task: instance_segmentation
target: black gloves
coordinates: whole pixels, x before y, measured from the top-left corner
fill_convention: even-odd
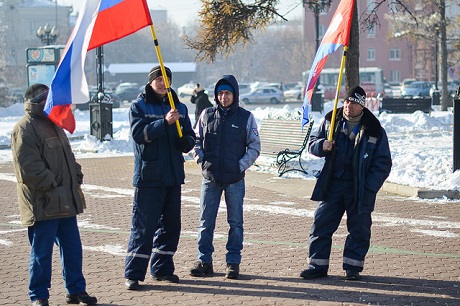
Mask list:
[[[188,153],[195,145],[195,138],[189,135],[183,135],[183,137],[179,138],[178,141],[178,145],[182,153]]]

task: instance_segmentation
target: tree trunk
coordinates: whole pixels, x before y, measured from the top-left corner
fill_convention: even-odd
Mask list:
[[[345,68],[346,69],[345,74],[345,89],[348,90],[348,88],[359,85],[360,81],[359,76],[359,24],[357,4],[355,0],[355,2],[350,33],[350,37],[349,46],[346,59]]]

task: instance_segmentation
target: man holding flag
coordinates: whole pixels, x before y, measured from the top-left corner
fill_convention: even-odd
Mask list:
[[[148,74],[148,81],[143,92],[138,99],[131,104],[129,117],[132,137],[134,144],[134,167],[133,184],[135,188],[133,207],[131,232],[125,264],[125,287],[129,290],[140,290],[139,281],[144,281],[147,269],[150,266],[150,274],[155,280],[175,283],[179,283],[179,277],[174,273],[175,269],[173,258],[179,242],[181,227],[181,185],[185,182],[184,160],[183,153],[187,153],[194,147],[196,138],[189,118],[187,106],[180,102],[175,92],[167,87],[160,66],[154,66]],[[167,95],[169,89],[177,109],[171,108]],[[164,66],[169,84],[172,79],[172,71]],[[179,137],[175,124],[179,122],[183,137]]]
[[[359,85],[348,90],[343,107],[337,110],[336,127],[332,130],[331,120],[333,115],[332,111],[326,115],[317,132],[311,135],[308,146],[309,152],[316,156],[325,158],[325,163],[313,191],[311,199],[319,202],[310,234],[309,259],[309,266],[299,275],[305,279],[310,279],[327,276],[333,235],[337,229],[345,212],[347,213],[347,228],[349,233],[346,239],[343,255],[343,268],[346,272],[346,280],[358,280],[364,265],[364,260],[370,246],[371,230],[372,219],[371,214],[375,206],[376,195],[390,173],[392,162],[387,135],[377,118],[365,106],[366,93]],[[332,140],[327,140],[332,131]]]

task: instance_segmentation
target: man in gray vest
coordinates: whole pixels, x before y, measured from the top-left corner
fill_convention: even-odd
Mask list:
[[[239,106],[239,96],[238,83],[234,75],[224,75],[216,84],[214,93],[216,105],[203,111],[198,121],[196,129],[197,137],[197,143],[194,149],[194,158],[202,168],[203,177],[201,190],[200,209],[200,223],[198,233],[198,260],[189,273],[193,276],[200,277],[213,275],[212,254],[214,250],[213,243],[213,238],[217,214],[223,191],[227,208],[227,219],[230,226],[227,245],[226,264],[226,278],[237,279],[239,275],[239,266],[241,262],[241,251],[243,247],[243,200],[245,193],[245,172],[255,161],[260,153],[260,142],[257,125],[253,114]]]

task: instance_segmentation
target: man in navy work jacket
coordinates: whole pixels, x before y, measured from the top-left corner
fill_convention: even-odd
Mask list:
[[[192,128],[188,113],[187,107],[179,101],[175,92],[171,90],[175,105],[175,109],[171,109],[167,94],[167,88],[159,66],[152,68],[148,76],[149,82],[145,87],[145,91],[137,100],[132,103],[130,110],[130,120],[131,132],[134,143],[134,171],[133,184],[136,188],[134,197],[131,232],[125,266],[125,285],[128,290],[139,290],[139,281],[144,281],[146,271],[150,260],[150,274],[155,280],[175,283],[179,282],[178,276],[174,274],[174,268],[173,256],[176,252],[179,240],[181,227],[181,186],[184,182],[185,177],[183,153],[189,152],[195,144],[195,134]],[[176,124],[178,119],[184,137],[179,137]],[[170,83],[172,78],[171,70],[165,67],[166,73]]]
[[[358,280],[363,269],[365,257],[370,247],[371,229],[372,220],[371,215],[374,209],[377,193],[390,173],[392,162],[387,135],[377,118],[365,106],[366,93],[359,85],[348,90],[343,107],[338,109],[336,114],[333,140],[329,142],[328,137],[331,127],[332,111],[326,115],[317,132],[311,135],[308,146],[309,152],[316,156],[325,158],[325,163],[316,183],[311,199],[319,202],[310,234],[309,259],[308,269],[304,270],[300,275],[303,279],[309,279],[327,276],[333,235],[337,229],[345,212],[347,213],[347,226],[348,232],[343,253],[343,268],[346,272],[346,280]]]

